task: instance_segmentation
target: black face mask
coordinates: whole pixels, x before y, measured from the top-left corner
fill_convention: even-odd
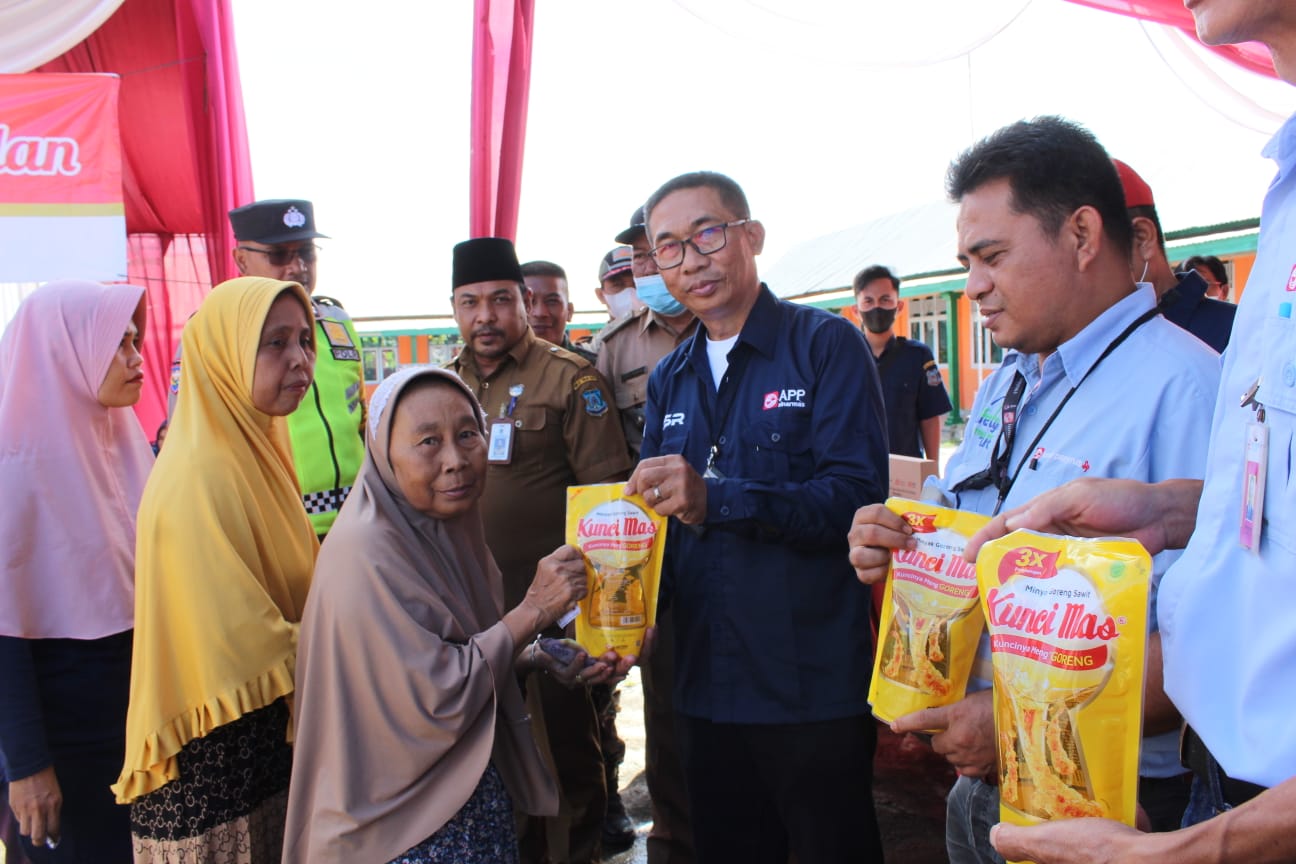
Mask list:
[[[865,327],[874,334],[881,334],[891,330],[897,313],[897,309],[876,307],[860,313]]]

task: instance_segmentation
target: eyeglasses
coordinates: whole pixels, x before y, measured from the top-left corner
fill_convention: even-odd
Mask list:
[[[710,255],[724,248],[727,243],[727,228],[740,226],[752,221],[749,217],[738,220],[711,226],[700,230],[684,240],[670,241],[659,245],[651,250],[651,254],[659,269],[663,270],[678,267],[683,263],[686,252],[685,244],[691,244],[700,255]]]
[[[314,263],[317,258],[318,248],[314,243],[295,248],[276,247],[269,249],[241,246],[235,247],[240,250],[254,252],[266,255],[270,264],[277,267],[287,266],[299,257],[304,264]]]

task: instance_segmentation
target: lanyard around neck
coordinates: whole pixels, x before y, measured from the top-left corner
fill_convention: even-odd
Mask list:
[[[1014,471],[1009,476],[1006,469],[1011,460],[1020,396],[1026,386],[1024,376],[1017,371],[1004,402],[1000,431],[992,455],[991,466],[956,485],[951,490],[957,494],[963,491],[981,489],[993,484],[1000,491],[991,516],[998,514],[1022,470],[1036,449],[1045,434],[1075,393],[1101,363],[1143,324],[1160,314],[1160,310],[1154,307],[1135,320],[1110,343],[1075,385],[1069,388],[1028,446]],[[1018,397],[1010,406],[1009,397],[1019,385]],[[1005,446],[1003,452],[999,453],[1001,444]]]

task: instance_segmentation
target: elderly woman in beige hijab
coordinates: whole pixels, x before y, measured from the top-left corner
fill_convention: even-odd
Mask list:
[[[583,654],[564,666],[535,648],[532,638],[566,612],[585,593],[586,579],[580,551],[566,545],[540,562],[528,594],[516,608],[503,612],[501,576],[485,543],[478,505],[486,475],[485,421],[471,391],[450,371],[423,367],[404,370],[385,380],[370,402],[368,456],[353,489],[321,552],[302,625],[297,668],[296,741],[284,862],[516,862],[513,806],[530,813],[551,815],[557,811],[557,790],[533,741],[517,675],[539,666],[571,684],[623,675],[632,659],[612,665],[605,656],[582,670]]]

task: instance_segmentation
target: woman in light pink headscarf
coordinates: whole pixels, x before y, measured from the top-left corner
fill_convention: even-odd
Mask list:
[[[25,853],[34,862],[130,862],[129,809],[115,805],[109,786],[117,774],[124,749],[134,610],[133,574],[136,513],[153,454],[131,406],[139,400],[143,378],[138,346],[144,325],[144,291],[140,287],[77,282],[47,283],[25,299],[0,339],[0,486],[6,498],[0,516],[0,773],[8,780],[10,803],[24,837]]]

